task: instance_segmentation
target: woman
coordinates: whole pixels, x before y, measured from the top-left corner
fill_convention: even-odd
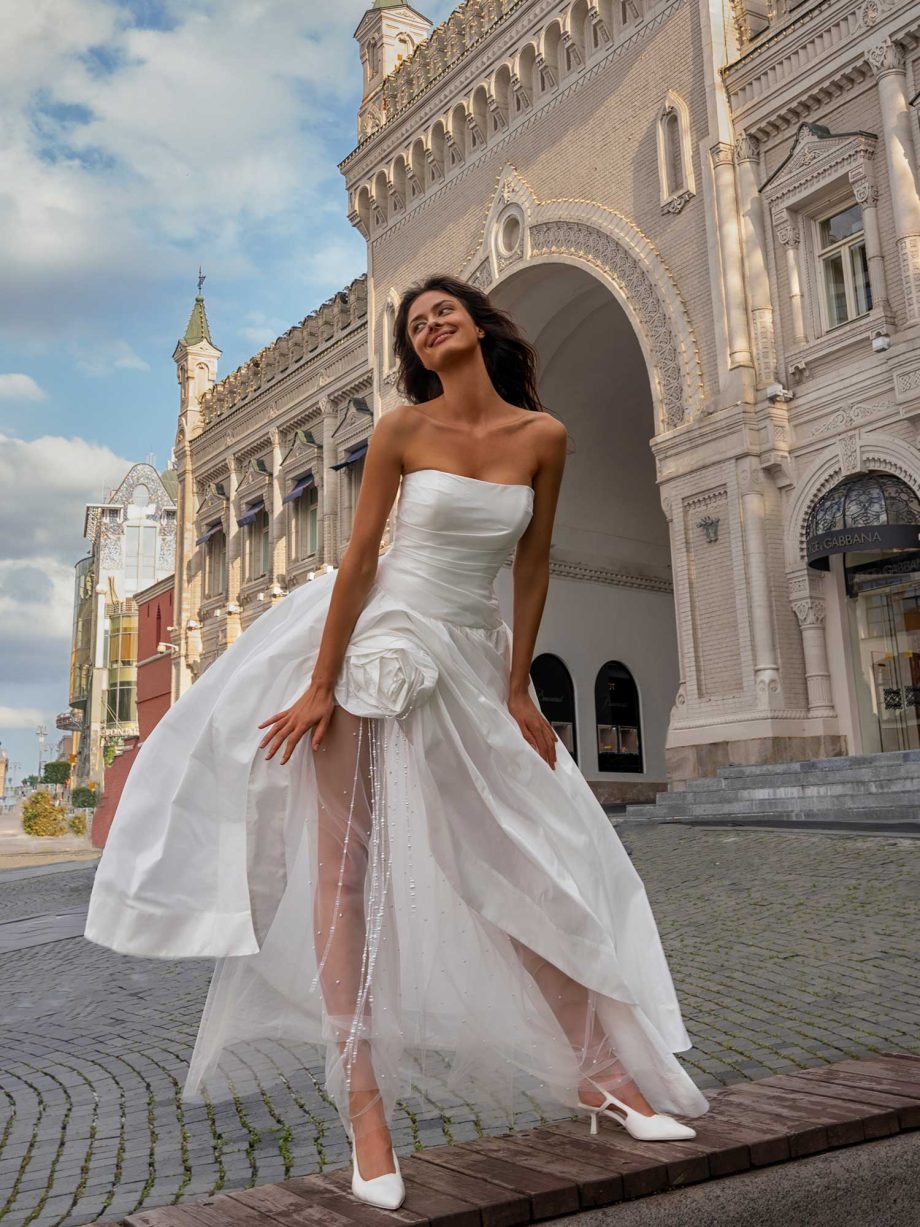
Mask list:
[[[690,1047],[646,892],[600,804],[538,707],[529,669],[548,586],[550,540],[566,452],[566,430],[538,402],[534,350],[486,296],[463,281],[436,275],[406,291],[397,314],[395,344],[407,403],[381,417],[372,435],[350,540],[338,569],[297,590],[258,619],[170,711],[144,745],[129,778],[94,884],[86,936],[128,954],[218,957],[184,1093],[191,1097],[217,1072],[250,1071],[261,1040],[326,1043],[326,1084],[353,1142],[353,1191],[375,1205],[395,1209],[405,1194],[387,1126],[398,1094],[408,1087],[512,1106],[512,1091],[589,1112],[593,1133],[601,1112],[643,1139],[693,1137],[694,1131],[663,1112],[700,1116],[709,1104],[673,1055]],[[513,635],[499,614],[494,578],[513,548]],[[381,558],[378,545],[398,491],[395,541]],[[253,736],[254,711],[268,715]]]

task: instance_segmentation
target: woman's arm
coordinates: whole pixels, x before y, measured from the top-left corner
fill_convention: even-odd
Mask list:
[[[549,558],[553,527],[565,460],[567,433],[563,423],[546,414],[540,433],[540,460],[534,483],[534,505],[532,517],[527,529],[518,542],[513,563],[513,642],[509,686],[508,706],[520,725],[524,737],[551,766],[555,766],[555,732],[529,696],[530,667],[547,594],[549,579]]]
[[[374,428],[366,455],[364,472],[354,513],[351,537],[339,564],[330,599],[317,658],[307,690],[291,707],[268,718],[258,728],[269,728],[259,747],[270,747],[265,759],[270,759],[286,743],[282,764],[287,762],[301,738],[314,725],[313,748],[318,749],[334,710],[334,689],[352,633],[376,574],[382,534],[396,495],[402,469],[403,439],[405,432],[404,414],[398,408],[380,418]]]

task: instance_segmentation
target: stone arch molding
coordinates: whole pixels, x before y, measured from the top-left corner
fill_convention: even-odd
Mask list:
[[[843,436],[821,453],[799,485],[785,529],[785,557],[788,572],[800,570],[806,563],[806,528],[809,515],[820,498],[837,483],[847,477],[872,470],[888,472],[900,478],[920,496],[920,451],[897,437],[883,432],[868,432],[856,431]]]
[[[659,432],[674,428],[702,412],[703,388],[701,361],[687,310],[671,274],[651,241],[624,216],[590,202],[561,199],[540,201],[514,167],[506,166],[500,175],[477,247],[462,265],[460,275],[486,292],[529,263],[559,261],[579,265],[601,278],[624,309],[637,334],[649,371]]]

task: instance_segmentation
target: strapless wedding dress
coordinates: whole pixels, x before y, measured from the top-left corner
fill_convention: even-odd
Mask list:
[[[494,580],[533,515],[533,489],[423,468],[403,476],[393,536],[354,628],[335,689],[336,707],[324,744],[314,752],[308,734],[285,766],[259,751],[259,722],[290,705],[310,683],[336,572],[322,574],[264,612],[173,706],[139,750],[96,872],[85,936],[122,953],[148,957],[214,957],[218,959],[185,1087],[186,1098],[242,1081],[250,1090],[277,1069],[270,1045],[290,1053],[325,1045],[328,1087],[340,1111],[358,1085],[378,1086],[388,1113],[399,1096],[414,1091],[513,1108],[517,1089],[533,1100],[576,1106],[579,1080],[588,1074],[614,1090],[631,1077],[656,1110],[694,1117],[709,1104],[674,1055],[691,1047],[645,888],[608,818],[564,745],[557,738],[555,770],[528,744],[506,705],[512,633],[500,614]]]

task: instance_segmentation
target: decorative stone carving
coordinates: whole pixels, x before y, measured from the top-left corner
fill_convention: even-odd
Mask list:
[[[859,471],[860,467],[859,444],[859,432],[852,432],[841,436],[838,442],[842,474],[848,475]]]
[[[590,226],[573,222],[551,222],[532,226],[530,232],[531,253],[536,255],[570,251],[599,266],[619,283],[625,296],[629,300],[644,331],[651,351],[659,380],[665,424],[670,427],[678,425],[684,418],[684,403],[680,362],[669,317],[646,271],[630,253],[610,236]]]
[[[831,418],[812,431],[809,437],[813,439],[828,435],[838,435],[842,431],[849,429],[858,424],[880,416],[889,411],[893,406],[886,400],[864,403],[852,401],[845,407],[833,414]]]
[[[703,529],[707,543],[714,544],[718,542],[720,518],[708,515],[697,521],[697,527]]]
[[[890,38],[886,38],[866,51],[866,60],[876,78],[888,72],[904,72],[905,58],[904,53],[900,46]]]

